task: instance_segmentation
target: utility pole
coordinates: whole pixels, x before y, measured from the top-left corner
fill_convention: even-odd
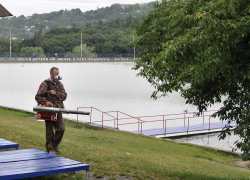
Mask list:
[[[134,47],[134,59],[135,57],[135,45]],[[134,41],[134,34],[133,36],[133,43]]]
[[[11,57],[11,28],[10,30],[10,59]]]
[[[81,59],[82,57],[82,30],[81,32]]]

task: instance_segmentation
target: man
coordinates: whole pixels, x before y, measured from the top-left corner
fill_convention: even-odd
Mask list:
[[[64,102],[67,98],[67,94],[64,88],[62,83],[60,82],[59,69],[56,67],[52,67],[50,70],[50,78],[42,82],[35,97],[35,99],[38,103],[39,104],[44,105],[44,103],[47,107],[51,107],[64,108],[63,100]],[[45,121],[46,129],[46,146],[47,152],[52,153],[50,154],[55,154],[55,152],[61,153],[61,152],[58,146],[62,139],[65,129],[63,118],[61,113],[57,113],[57,121],[51,121],[47,120]],[[55,129],[55,134],[53,129],[53,128]]]

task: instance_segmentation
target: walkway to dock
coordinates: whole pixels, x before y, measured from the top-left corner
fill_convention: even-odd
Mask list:
[[[84,109],[88,109],[91,113],[89,121],[90,124],[99,126],[103,128],[111,128],[120,130],[121,126],[123,130],[133,133],[141,134],[149,136],[154,136],[161,135],[165,136],[171,134],[181,133],[185,133],[185,135],[189,135],[191,131],[193,135],[197,131],[202,131],[206,130],[209,132],[216,129],[219,131],[226,127],[232,128],[236,126],[236,122],[231,122],[229,125],[227,121],[219,121],[219,120],[211,122],[211,118],[212,114],[218,110],[212,110],[203,112],[201,116],[197,116],[197,112],[188,112],[176,114],[157,115],[151,116],[145,116],[135,117],[127,114],[120,111],[108,111],[104,112],[96,108],[92,107],[78,107],[77,110]],[[77,123],[78,121],[78,115],[77,117]],[[183,126],[179,125],[183,123]]]
[[[191,132],[198,131],[210,130],[217,129],[222,129],[222,128],[230,126],[232,128],[233,127],[237,124],[235,123],[231,123],[230,125],[226,122],[224,121],[220,122],[215,122],[208,124],[210,123],[198,124],[189,126],[178,126],[174,127],[160,128],[142,130],[130,131],[130,132],[134,133],[141,134],[149,136],[164,135],[174,134],[179,133],[184,133],[184,131],[187,135]]]

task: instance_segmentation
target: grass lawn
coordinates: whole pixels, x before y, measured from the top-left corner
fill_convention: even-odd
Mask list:
[[[250,172],[232,167],[223,166],[199,159],[205,159],[225,164],[230,164],[234,161],[242,160],[240,158],[230,157],[211,149],[194,145],[178,143],[171,141],[133,134],[127,132],[105,129],[103,132],[101,129],[93,127],[80,123],[77,129],[76,123],[71,121],[65,120],[66,128],[65,134],[59,148],[64,152],[59,155],[64,157],[85,163],[90,164],[90,170],[96,178],[101,178],[105,175],[109,175],[110,179],[114,180],[116,175],[120,175],[137,179],[212,179],[246,179],[250,178]],[[40,150],[45,151],[45,123],[32,120],[27,118],[31,115],[21,112],[0,108],[0,137],[11,141],[19,143],[19,149],[35,148]],[[85,179],[82,173],[66,173],[64,174],[31,179]]]

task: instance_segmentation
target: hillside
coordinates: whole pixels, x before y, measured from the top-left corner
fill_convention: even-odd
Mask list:
[[[33,36],[35,31],[39,30],[41,28],[43,32],[48,32],[50,29],[55,28],[63,27],[68,28],[72,27],[72,23],[79,27],[93,26],[97,26],[99,24],[99,20],[101,20],[105,23],[118,19],[126,19],[127,16],[131,16],[134,18],[140,19],[144,16],[148,14],[149,11],[153,10],[153,6],[151,2],[147,4],[136,4],[132,5],[118,4],[114,4],[109,7],[102,8],[85,12],[82,12],[79,8],[70,10],[65,9],[60,11],[43,14],[35,14],[26,17],[22,15],[18,17],[14,16],[15,17],[1,18],[0,21],[0,37],[9,37],[10,29],[12,33],[12,38],[18,40],[22,40]]]

